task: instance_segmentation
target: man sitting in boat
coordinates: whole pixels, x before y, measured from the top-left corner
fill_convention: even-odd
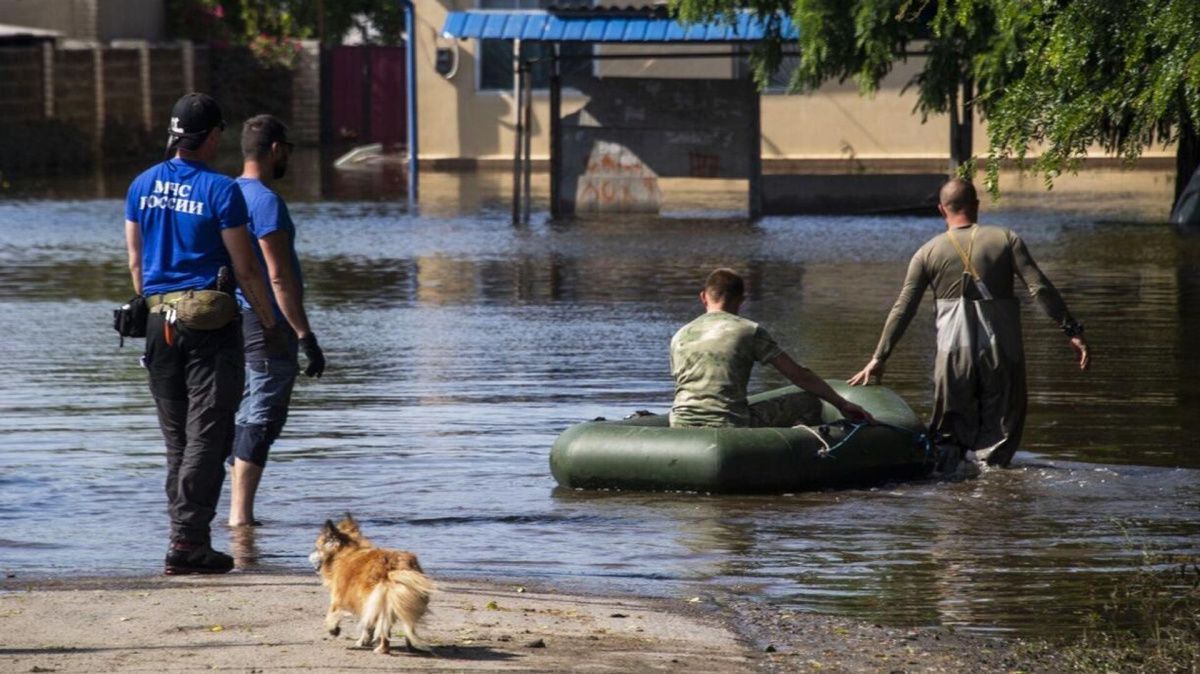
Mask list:
[[[737,315],[744,299],[745,287],[742,277],[729,268],[718,268],[708,275],[699,297],[707,312],[680,329],[672,338],[670,346],[671,368],[676,381],[674,402],[670,415],[671,427],[788,427],[800,424],[811,425],[821,422],[821,399],[829,402],[848,419],[874,421],[865,410],[843,398],[811,370],[798,364],[780,348],[763,327]],[[802,391],[753,405],[747,401],[747,387],[754,362],[770,364]]]

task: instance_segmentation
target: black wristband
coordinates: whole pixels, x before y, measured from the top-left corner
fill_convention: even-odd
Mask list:
[[[1064,321],[1062,328],[1065,335],[1070,338],[1078,336],[1083,334],[1085,330],[1083,324],[1071,319]]]

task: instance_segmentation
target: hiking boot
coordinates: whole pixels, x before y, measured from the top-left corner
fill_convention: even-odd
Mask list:
[[[232,557],[224,553],[212,549],[210,545],[184,542],[176,542],[171,545],[166,556],[164,574],[169,575],[208,574],[221,574],[229,572],[234,566],[234,561]]]

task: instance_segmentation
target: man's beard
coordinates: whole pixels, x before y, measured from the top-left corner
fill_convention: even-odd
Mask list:
[[[277,163],[273,168],[273,179],[277,180],[282,178],[286,175],[287,169],[287,163]]]

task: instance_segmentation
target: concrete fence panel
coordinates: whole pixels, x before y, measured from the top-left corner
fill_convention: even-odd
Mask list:
[[[69,49],[57,51],[55,61],[55,113],[57,118],[78,128],[90,137],[94,137],[97,111],[96,90],[94,83],[94,52],[90,49]]]
[[[166,137],[169,112],[174,103],[179,97],[188,92],[184,69],[184,61],[183,50],[179,48],[165,48],[155,47],[150,49],[150,72],[151,118],[150,133],[154,142],[160,142]]]
[[[44,117],[45,102],[44,97],[43,54],[40,46],[0,48],[0,118],[7,123],[15,123],[40,120]]]

